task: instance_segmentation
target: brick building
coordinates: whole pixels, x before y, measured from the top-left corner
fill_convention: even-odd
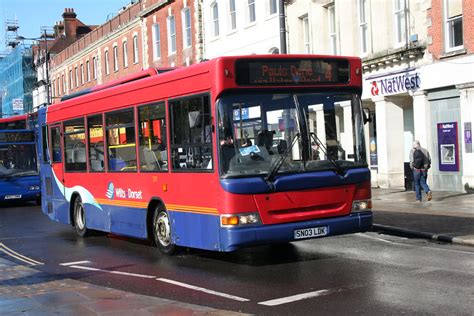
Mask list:
[[[61,96],[73,93],[99,84],[103,84],[149,67],[178,67],[192,64],[202,58],[197,53],[200,48],[196,29],[199,25],[198,13],[199,1],[183,0],[172,1],[154,0],[143,0],[131,4],[120,11],[118,15],[105,23],[95,28],[70,45],[52,58],[50,64],[50,79],[53,102],[58,102]],[[72,27],[78,20],[73,10],[67,10],[64,22],[66,31]]]

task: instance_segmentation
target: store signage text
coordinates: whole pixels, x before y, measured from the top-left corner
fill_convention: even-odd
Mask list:
[[[371,82],[371,92],[372,96],[384,95],[388,95],[406,92],[410,90],[415,90],[420,88],[420,78],[419,73],[405,73],[392,76],[382,78]]]

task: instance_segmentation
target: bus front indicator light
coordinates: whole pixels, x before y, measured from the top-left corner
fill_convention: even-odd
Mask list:
[[[372,201],[370,200],[362,200],[358,201],[354,201],[352,205],[352,213],[358,212],[362,212],[369,211],[372,209]]]
[[[244,226],[246,225],[259,224],[260,222],[260,218],[258,214],[259,213],[246,213],[248,214],[228,215],[221,215],[221,226],[224,227]]]

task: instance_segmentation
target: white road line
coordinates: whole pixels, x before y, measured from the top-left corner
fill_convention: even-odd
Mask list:
[[[157,277],[155,276],[146,275],[131,273],[118,271],[101,269],[89,267],[80,266],[76,265],[71,265],[70,268],[74,268],[79,269],[92,271],[103,272],[113,274],[123,275],[127,276],[138,277],[142,278],[153,279]]]
[[[295,295],[282,298],[276,299],[260,302],[257,304],[268,306],[274,306],[293,302],[306,299],[312,298],[329,294],[332,291],[328,290],[324,289],[325,290],[321,290]]]
[[[76,265],[81,264],[90,263],[90,261],[85,260],[83,261],[70,262],[64,263],[60,263],[61,266],[65,266]]]
[[[160,281],[175,285],[194,290],[199,291],[218,296],[234,300],[243,302],[250,301],[249,299],[244,298],[219,292],[204,288],[195,286],[180,282],[164,278],[157,278],[158,281]]]
[[[5,245],[6,244],[0,243],[0,251],[1,251],[10,256],[16,258],[16,259],[31,265],[33,266],[36,265],[40,265],[44,264],[40,262],[25,256],[16,252]]]

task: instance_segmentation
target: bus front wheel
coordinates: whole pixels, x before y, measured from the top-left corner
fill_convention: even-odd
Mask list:
[[[161,208],[157,207],[154,212],[153,221],[153,235],[155,243],[157,247],[162,254],[169,255],[173,254],[176,249],[176,245],[172,241],[172,235],[171,224],[170,219],[167,212]]]
[[[84,206],[80,197],[78,195],[74,201],[74,223],[76,231],[76,232],[80,237],[84,237],[89,236],[90,232],[86,227],[86,218],[85,213]]]

